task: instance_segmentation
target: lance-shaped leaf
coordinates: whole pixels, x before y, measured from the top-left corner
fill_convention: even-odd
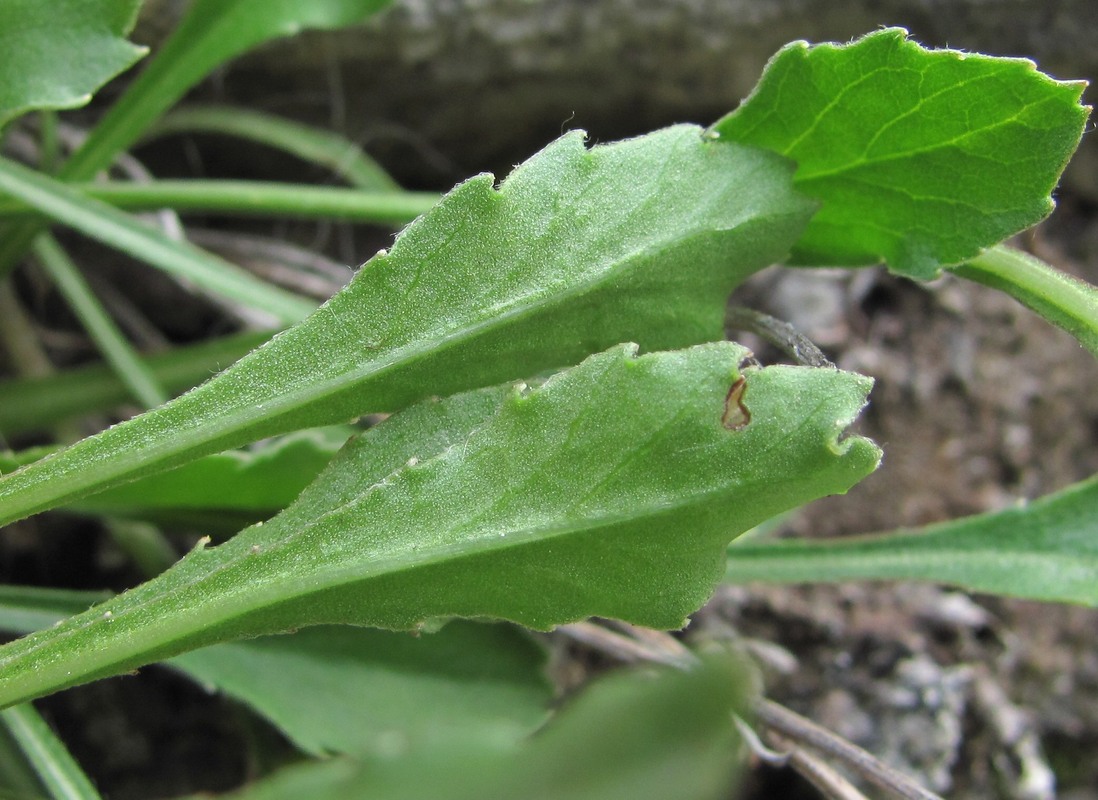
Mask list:
[[[160,577],[52,628],[0,648],[0,706],[125,670],[213,642],[324,623],[347,623],[413,630],[451,616],[503,618],[540,629],[597,614],[655,627],[676,627],[705,600],[722,574],[726,542],[761,520],[820,496],[844,491],[876,466],[880,451],[867,439],[838,437],[863,404],[870,379],[836,370],[776,366],[736,373],[745,349],[724,341],[681,351],[635,357],[635,346],[619,346],[555,376],[538,389],[484,390],[415,406],[355,438],[284,514],[246,530],[224,545],[197,549]]]
[[[854,266],[887,262],[893,270],[913,277],[932,278],[942,266],[958,263],[1039,221],[1054,208],[1050,194],[1081,136],[1088,111],[1079,102],[1085,82],[1058,82],[1039,72],[1032,62],[945,50],[927,50],[906,38],[906,30],[891,28],[872,33],[848,45],[791,43],[773,57],[757,87],[739,108],[712,126],[721,139],[757,145],[790,157],[798,163],[795,186],[822,204],[793,252],[793,264]]]
[[[793,193],[788,162],[758,149],[706,142],[695,126],[677,126],[635,139],[586,150],[581,132],[568,134],[515,170],[497,191],[489,174],[464,182],[399,236],[391,251],[372,258],[348,286],[303,323],[281,335],[216,378],[179,399],[0,480],[0,524],[152,471],[293,429],[345,421],[368,411],[392,411],[418,399],[528,376],[548,368],[576,363],[590,353],[630,339],[649,349],[672,348],[720,338],[726,295],[740,279],[784,256],[811,212],[810,204]]]
[[[0,5],[0,129],[14,117],[32,109],[67,109],[85,105],[99,87],[137,61],[147,50],[124,40],[132,28],[140,0],[53,0],[47,3],[36,0],[4,0]]]
[[[761,581],[776,582],[836,582],[852,580],[927,580],[960,586],[969,590],[1023,598],[1098,606],[1098,478],[1091,478],[1026,505],[927,526],[923,529],[823,540],[747,541],[730,546],[726,579],[731,582]]]
[[[305,430],[261,442],[249,447],[206,456],[169,471],[148,476],[66,505],[65,510],[78,513],[150,520],[168,524],[197,520],[242,520],[233,528],[218,527],[228,535],[257,521],[274,515],[290,504],[317,476],[347,440],[360,430],[351,426],[330,426]],[[0,474],[12,472],[55,451],[54,447],[43,446],[17,452],[0,452]],[[191,525],[199,531],[202,525]]]

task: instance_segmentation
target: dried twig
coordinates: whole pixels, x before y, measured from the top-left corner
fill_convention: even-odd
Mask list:
[[[761,698],[754,706],[755,718],[765,727],[796,743],[799,747],[810,747],[822,754],[840,762],[872,784],[904,800],[943,800],[939,796],[920,786],[910,778],[882,762],[866,751],[811,721],[776,703]]]
[[[785,764],[799,774],[829,800],[867,800],[866,796],[828,764],[811,752],[792,744],[793,743],[769,730],[767,737],[774,745],[786,748],[785,757]]]
[[[751,332],[783,351],[800,364],[815,367],[831,367],[835,366],[812,341],[788,323],[763,313],[741,306],[732,306],[727,311],[725,321],[725,329]]]
[[[682,666],[681,660],[656,650],[652,647],[631,637],[617,633],[593,622],[581,622],[559,626],[556,630],[574,640],[587,645],[605,654],[629,663],[645,661],[669,664],[675,666]]]

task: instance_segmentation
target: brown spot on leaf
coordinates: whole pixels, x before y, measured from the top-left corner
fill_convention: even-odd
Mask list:
[[[743,398],[746,388],[746,379],[741,375],[731,386],[726,397],[724,411],[722,415],[722,424],[727,429],[735,431],[744,428],[751,420],[750,412],[743,403]]]

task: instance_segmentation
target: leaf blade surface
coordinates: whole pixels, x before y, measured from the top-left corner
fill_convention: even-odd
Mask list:
[[[847,45],[791,43],[772,59],[750,98],[712,127],[721,138],[768,148],[798,162],[795,186],[822,205],[793,251],[792,264],[854,266],[887,262],[893,270],[911,277],[930,279],[944,266],[958,263],[1043,219],[1054,207],[1050,194],[1082,134],[1088,110],[1079,104],[1083,82],[1058,82],[1037,71],[1033,62],[946,50],[927,50],[907,39],[906,30],[891,28],[872,33]]]
[[[70,109],[85,105],[98,88],[141,58],[147,49],[130,43],[123,37],[131,31],[140,0],[55,0],[46,4],[35,0],[5,0],[0,7],[0,128],[20,114],[37,109]]]

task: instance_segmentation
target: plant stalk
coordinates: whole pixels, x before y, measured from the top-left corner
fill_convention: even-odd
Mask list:
[[[1006,245],[998,245],[985,251],[975,258],[949,270],[959,276],[1001,290],[1075,337],[1096,357],[1098,357],[1098,288],[1059,271],[1033,256]]]

